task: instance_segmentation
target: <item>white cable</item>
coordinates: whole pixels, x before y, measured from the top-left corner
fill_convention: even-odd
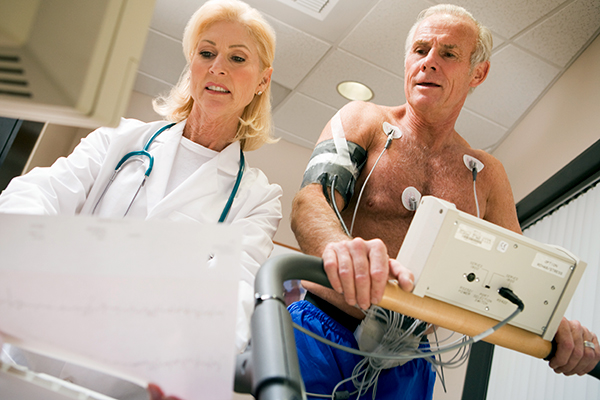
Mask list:
[[[350,237],[351,237],[351,235],[347,228],[337,207],[337,204],[335,196],[335,184],[337,180],[338,176],[339,175],[334,175],[332,179],[331,188],[330,187],[331,192],[330,197],[332,206],[337,217],[340,222],[345,233]]]
[[[430,325],[416,319],[373,305],[369,310],[367,317],[361,325],[359,347],[365,346],[369,349],[376,343],[373,353],[395,354],[407,350],[412,350],[419,346],[421,339]],[[376,396],[378,378],[382,370],[393,368],[406,362],[406,360],[401,361],[395,360],[386,360],[370,357],[365,357],[356,364],[352,374],[354,387],[359,388],[359,397],[364,394],[373,386],[373,396]],[[366,341],[360,340],[366,336]]]
[[[476,181],[474,178],[473,183],[473,188],[475,201],[476,207],[477,217],[480,218],[480,211],[478,202],[478,198],[476,188]]]
[[[439,365],[439,369],[437,364],[433,364],[436,370],[436,374],[439,376],[444,392],[444,393],[448,393],[446,388],[444,371],[443,367],[442,354],[438,355],[439,361],[438,360]],[[439,341],[437,333],[437,329],[434,329],[434,335],[438,349],[439,349]]]
[[[4,357],[6,357],[7,358],[9,362],[13,363],[15,365],[19,365],[12,357],[5,348],[6,347],[2,346],[0,348],[2,351],[2,357],[0,357],[0,362],[2,362],[1,358]]]
[[[392,142],[390,137],[387,142],[372,168],[364,182],[359,193],[359,194],[353,215],[351,223],[350,232],[350,237],[352,234],[354,225],[357,212],[363,192],[370,177],[383,154],[387,149],[388,147],[388,143]]]

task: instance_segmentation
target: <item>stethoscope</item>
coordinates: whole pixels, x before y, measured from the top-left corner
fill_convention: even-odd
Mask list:
[[[142,162],[144,157],[148,159],[148,166],[144,174],[143,179],[129,204],[124,216],[126,216],[140,191],[153,169],[154,159],[153,155],[149,153],[149,148],[153,142],[161,133],[175,125],[175,123],[171,123],[161,128],[153,134],[144,146],[142,150],[134,151],[130,152],[123,156],[116,166],[114,171],[92,211],[93,215],[101,201],[123,167],[129,163],[136,161]],[[230,210],[240,185],[245,166],[245,157],[240,147],[240,165],[234,186],[217,223],[224,222]]]

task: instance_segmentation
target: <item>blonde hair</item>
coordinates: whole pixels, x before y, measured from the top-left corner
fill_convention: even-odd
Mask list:
[[[471,13],[462,7],[450,4],[440,4],[428,8],[420,12],[415,23],[410,30],[406,40],[405,49],[405,54],[408,54],[412,45],[414,34],[419,24],[425,19],[433,15],[440,14],[444,14],[451,15],[468,19],[474,23],[478,31],[476,46],[470,58],[471,73],[479,63],[487,61],[490,59],[493,47],[493,40],[491,31],[476,20]]]
[[[152,101],[155,111],[171,122],[179,122],[187,118],[192,110],[193,102],[190,91],[190,64],[197,47],[200,35],[214,24],[218,22],[234,22],[242,24],[256,43],[262,71],[272,66],[275,54],[275,34],[273,29],[265,20],[260,13],[243,2],[238,0],[209,0],[194,13],[188,22],[184,31],[183,40],[183,51],[186,58],[187,64],[178,82],[167,96],[161,96]],[[252,101],[246,107],[240,119],[237,132],[234,140],[239,140],[243,150],[249,151],[257,149],[266,143],[271,143],[276,141],[271,137],[272,127],[270,82],[261,95],[256,95]]]

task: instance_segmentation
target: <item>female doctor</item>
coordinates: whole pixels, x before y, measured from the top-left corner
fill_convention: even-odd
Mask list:
[[[123,119],[118,127],[97,129],[81,142],[68,157],[58,159],[50,168],[36,168],[26,175],[13,179],[0,197],[0,212],[34,214],[92,214],[100,217],[154,219],[208,223],[225,222],[243,232],[242,273],[235,344],[240,351],[249,339],[249,319],[252,311],[254,275],[273,249],[272,239],[281,218],[281,187],[270,183],[262,172],[245,164],[243,152],[257,149],[267,142],[271,142],[270,85],[275,47],[275,33],[258,12],[240,1],[208,1],[193,14],[184,31],[183,48],[187,64],[178,83],[168,96],[154,100],[154,109],[167,120],[149,123]]]

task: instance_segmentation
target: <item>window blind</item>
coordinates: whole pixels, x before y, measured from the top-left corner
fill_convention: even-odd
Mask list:
[[[523,235],[541,242],[560,246],[570,251],[588,264],[585,272],[578,286],[565,315],[568,319],[577,320],[595,333],[600,335],[600,186],[596,186],[586,192],[524,230]],[[557,375],[548,366],[548,361],[541,360],[510,350],[495,346],[487,395],[487,400],[523,399],[530,400],[600,399],[600,380],[589,376],[571,376]]]

